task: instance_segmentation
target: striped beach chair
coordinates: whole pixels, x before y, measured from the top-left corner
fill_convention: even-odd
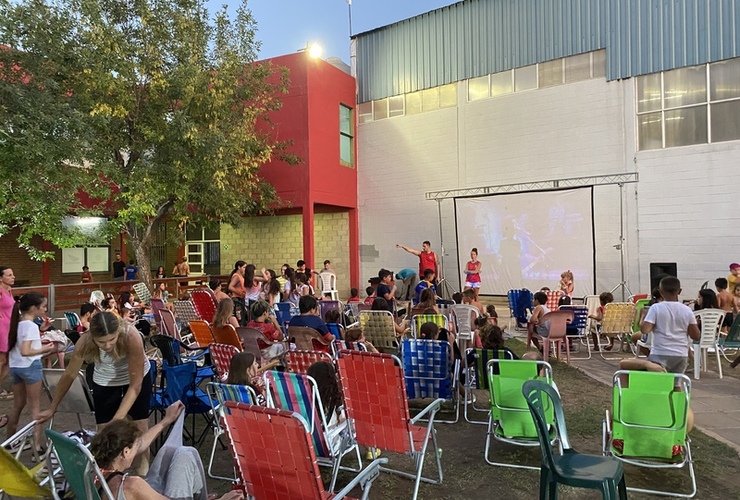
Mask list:
[[[406,387],[406,392],[409,400],[430,398],[451,401],[454,405],[454,420],[436,420],[441,423],[456,423],[459,417],[460,400],[457,389],[457,382],[459,374],[459,360],[452,361],[452,346],[446,341],[419,339],[404,339],[401,349]]]

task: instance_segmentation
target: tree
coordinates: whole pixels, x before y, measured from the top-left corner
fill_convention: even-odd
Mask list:
[[[85,234],[71,230],[62,222],[71,214],[83,216],[107,214],[106,237],[123,233],[129,238],[140,268],[150,270],[149,251],[157,224],[165,220],[175,222],[182,232],[186,223],[206,225],[222,222],[237,225],[244,216],[267,211],[277,202],[275,190],[256,175],[260,166],[276,155],[284,155],[284,145],[271,139],[268,113],[280,107],[279,95],[287,90],[287,72],[256,61],[255,23],[244,1],[231,21],[225,7],[211,19],[202,0],[58,0],[0,0],[0,133],[0,174],[6,187],[0,192],[0,236],[18,227],[18,241],[35,258],[50,257],[30,244],[37,235],[61,247],[84,243]],[[141,275],[151,287],[150,272]]]

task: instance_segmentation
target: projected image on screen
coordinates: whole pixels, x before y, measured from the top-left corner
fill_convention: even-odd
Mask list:
[[[575,286],[574,297],[593,293],[594,261],[593,247],[592,195],[590,187],[571,190],[498,195],[476,198],[456,199],[456,226],[461,267],[470,259],[470,248],[477,247],[482,265],[480,294],[506,294],[509,289],[524,288],[535,290],[545,287],[556,289],[562,272],[566,270],[573,272]]]

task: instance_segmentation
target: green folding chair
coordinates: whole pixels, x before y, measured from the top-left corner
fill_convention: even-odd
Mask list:
[[[541,361],[493,359],[488,362],[487,371],[491,404],[485,448],[485,459],[490,465],[535,470],[539,470],[539,467],[493,461],[489,456],[492,439],[519,446],[532,447],[540,446],[536,426],[522,391],[523,384],[530,380],[541,380],[552,386],[552,369],[549,363]],[[557,435],[554,429],[554,414],[552,405],[545,409],[547,422],[551,431],[551,443],[556,440]]]
[[[736,355],[740,350],[740,313],[735,317],[726,337],[719,337],[717,344],[720,351],[727,361],[731,361],[728,357],[726,351],[733,351]]]
[[[539,380],[526,381],[522,390],[532,417],[536,425],[542,457],[540,472],[540,500],[558,499],[558,483],[573,487],[600,490],[604,500],[627,500],[627,493],[622,463],[612,457],[583,454],[579,453],[571,447],[569,440],[560,397],[554,387]],[[551,426],[547,414],[554,409],[557,437],[560,446],[560,454],[556,456],[552,449],[551,436]]]
[[[687,466],[692,484],[690,493],[634,488],[627,488],[631,491],[650,494],[690,498],[696,494],[696,481],[690,449],[690,440],[687,434],[687,422],[691,383],[687,375],[679,374],[620,370],[614,374],[612,413],[607,412],[603,427],[603,453],[623,462],[642,467],[657,469],[681,469]]]
[[[58,461],[61,466],[68,484],[76,498],[80,499],[84,498],[88,500],[101,500],[101,492],[104,498],[111,500],[117,499],[112,493],[102,473],[97,465],[93,456],[85,446],[51,429],[45,430],[46,436],[50,439],[53,446],[53,455],[57,457]],[[48,452],[47,456],[48,468],[52,471],[52,452]],[[56,487],[52,483],[52,488]]]
[[[470,348],[465,351],[465,355],[462,360],[463,364],[465,400],[464,401],[464,417],[466,421],[472,424],[476,424],[487,425],[485,420],[481,421],[472,419],[474,413],[469,414],[469,409],[482,413],[490,413],[490,407],[488,404],[484,407],[477,407],[473,398],[473,389],[489,391],[489,387],[487,369],[489,361],[493,359],[515,359],[515,355],[511,350],[507,349],[494,350],[477,348]]]
[[[447,328],[448,324],[446,316],[439,314],[417,314],[412,317],[411,326],[412,324],[412,334],[414,338],[419,338],[421,325],[425,323],[430,322],[435,324],[441,328]],[[435,338],[430,340],[436,340]]]

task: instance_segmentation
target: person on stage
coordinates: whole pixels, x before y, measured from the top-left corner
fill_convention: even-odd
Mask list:
[[[464,271],[465,277],[465,286],[464,290],[472,289],[475,295],[474,300],[478,302],[479,291],[481,284],[480,272],[482,267],[481,262],[477,260],[478,254],[477,248],[473,247],[470,253],[471,260],[467,263]]]

